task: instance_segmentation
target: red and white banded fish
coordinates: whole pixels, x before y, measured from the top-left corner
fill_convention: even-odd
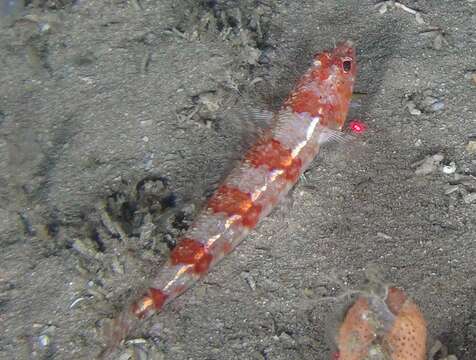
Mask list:
[[[177,245],[172,251],[169,259],[151,284],[145,295],[129,307],[115,319],[109,332],[109,338],[113,347],[127,335],[128,331],[144,319],[163,309],[165,305],[181,294],[206,275],[209,270],[241,242],[290,190],[318,153],[321,145],[329,141],[342,139],[341,131],[347,115],[351,99],[356,72],[355,50],[351,42],[347,41],[338,45],[334,50],[315,54],[312,65],[300,79],[280,109],[273,115],[270,126],[247,152],[238,167],[233,170],[211,197],[186,233],[178,241]]]

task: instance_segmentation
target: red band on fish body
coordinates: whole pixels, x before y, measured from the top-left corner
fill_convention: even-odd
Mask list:
[[[212,260],[212,255],[208,253],[208,252],[204,244],[192,239],[184,238],[177,245],[171,252],[170,258],[172,265],[184,264],[187,265],[193,265],[193,271],[198,274],[201,274],[207,272],[209,267]]]

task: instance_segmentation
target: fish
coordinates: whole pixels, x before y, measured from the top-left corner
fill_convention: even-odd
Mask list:
[[[336,339],[338,350],[333,356],[333,360],[359,360],[374,359],[397,360],[425,360],[427,348],[427,325],[422,313],[414,301],[407,296],[403,290],[397,287],[387,287],[382,297],[375,294],[363,294],[356,299],[346,312],[337,334]]]
[[[112,321],[105,332],[109,342],[103,354],[108,354],[142,321],[163,310],[164,306],[183,293],[202,278],[225,256],[231,252],[288,193],[318,154],[321,146],[329,142],[346,140],[342,131],[348,112],[357,71],[356,52],[352,42],[348,40],[336,45],[335,49],[319,52],[313,56],[311,65],[298,81],[279,109],[271,114],[268,128],[262,131],[255,142],[245,154],[238,166],[234,168],[208,200],[189,228],[177,242],[168,259],[143,296],[129,306]]]

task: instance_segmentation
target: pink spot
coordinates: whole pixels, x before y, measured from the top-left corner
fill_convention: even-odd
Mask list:
[[[360,134],[366,131],[367,129],[367,128],[366,124],[358,120],[353,120],[349,122],[349,128],[353,133]]]

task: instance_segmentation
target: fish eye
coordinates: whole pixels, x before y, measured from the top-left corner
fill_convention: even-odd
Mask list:
[[[346,73],[350,72],[350,71],[352,67],[352,61],[349,59],[345,59],[344,61],[343,59],[342,66],[344,73]]]

